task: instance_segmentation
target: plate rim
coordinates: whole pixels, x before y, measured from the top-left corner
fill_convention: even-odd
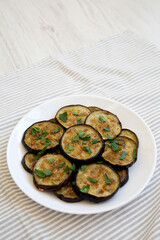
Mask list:
[[[73,95],[61,97],[55,97],[48,99],[34,107],[26,113],[25,114],[18,122],[14,127],[10,135],[7,146],[7,150],[6,155],[7,159],[7,163],[10,174],[13,180],[17,186],[25,195],[36,203],[49,209],[59,212],[70,214],[86,215],[102,213],[114,210],[122,207],[133,200],[134,199],[141,193],[148,184],[152,177],[155,170],[156,165],[157,161],[157,148],[155,139],[153,134],[150,128],[144,119],[137,113],[133,109],[122,103],[113,99],[104,97],[101,97],[97,95],[85,94],[79,94],[77,95]],[[78,97],[78,98],[83,96],[84,97],[100,98],[98,99],[110,101],[119,105],[125,108],[133,113],[142,121],[149,132],[153,142],[154,148],[154,161],[152,167],[152,169],[148,178],[144,185],[137,191],[136,195],[134,195],[119,205],[112,208],[113,209],[108,209],[97,211],[98,210],[93,211],[91,208],[91,211],[86,213],[87,212],[81,212],[77,211],[71,212],[72,211],[67,211],[67,209],[63,210],[49,207],[47,204],[41,203],[34,199],[30,193],[30,195],[24,191],[23,187],[20,186],[17,182],[15,176],[13,175],[11,167],[9,163],[9,153],[10,143],[12,139],[12,138],[16,132],[18,127],[27,115],[32,111],[34,111],[40,107],[49,103],[50,102],[57,100],[62,100],[68,98]]]

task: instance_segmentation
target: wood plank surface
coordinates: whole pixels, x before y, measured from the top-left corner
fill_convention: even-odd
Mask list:
[[[127,30],[133,31],[142,37],[152,42],[160,47],[160,0],[72,0],[0,0],[0,76],[24,67],[41,60],[46,57],[53,56],[85,46],[98,41],[114,34]]]

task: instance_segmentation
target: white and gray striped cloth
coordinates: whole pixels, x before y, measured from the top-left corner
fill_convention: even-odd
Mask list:
[[[0,239],[7,240],[29,239],[40,240],[48,240],[52,239],[59,240],[83,240],[160,240],[160,161],[158,159],[155,171],[151,180],[147,186],[136,199],[119,209],[101,214],[87,215],[71,215],[57,212],[39,205],[31,200],[22,192],[19,189],[13,181],[8,170],[6,156],[7,143],[10,135],[15,125],[22,117],[26,113],[33,108],[46,100],[59,96],[65,96],[79,94],[94,94],[116,100],[124,104],[134,110],[144,119],[151,129],[154,135],[157,145],[158,151],[160,148],[160,123],[159,119],[160,109],[160,51],[151,44],[146,42],[129,32],[124,33],[99,42],[93,45],[74,52],[53,58],[51,57],[37,64],[10,74],[0,79],[0,149],[1,149],[0,160]]]

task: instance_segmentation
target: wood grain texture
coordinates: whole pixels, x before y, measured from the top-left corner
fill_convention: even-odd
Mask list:
[[[160,29],[159,25],[160,21],[160,0],[154,0],[91,0],[33,0],[0,0],[0,75],[3,75],[41,60],[47,57],[52,56],[76,49],[95,42],[126,30],[130,30],[152,42],[158,46],[160,46]]]

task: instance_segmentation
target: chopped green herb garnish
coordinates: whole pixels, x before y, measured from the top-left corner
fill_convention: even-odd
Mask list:
[[[49,176],[51,176],[53,173],[51,169],[48,169],[43,171],[36,169],[34,170],[36,171],[34,171],[36,175],[42,178]]]
[[[90,189],[90,185],[85,185],[79,190],[84,193],[88,193],[89,189]]]
[[[83,115],[81,113],[73,112],[73,115],[79,116]]]
[[[34,160],[38,160],[41,156],[41,154],[42,156],[47,148],[47,146],[45,147],[40,151],[38,152],[36,157],[34,157]]]
[[[107,126],[103,128],[104,130],[109,132],[110,130],[109,124],[108,126]]]
[[[111,148],[111,145],[107,144],[109,143],[104,143],[106,144],[104,145],[110,148]]]
[[[50,182],[54,185],[56,184],[52,181]]]
[[[77,124],[82,124],[82,119],[80,117],[77,121]]]
[[[97,139],[93,139],[91,140],[91,144],[97,144],[95,143],[100,142],[100,140],[98,137]]]
[[[45,142],[41,142],[41,144],[49,146],[51,145],[51,142],[49,138],[47,138],[46,137]]]
[[[121,160],[125,159],[127,154],[129,153],[126,152],[124,150],[120,158]]]
[[[134,159],[136,156],[136,149],[133,149],[133,152],[132,155]]]
[[[124,144],[116,140],[113,140],[116,144],[121,145],[122,145]],[[119,139],[118,138],[118,140],[119,140]]]
[[[51,142],[49,138],[46,138],[46,143],[44,143],[48,146],[51,145]]]
[[[109,140],[113,140],[115,137],[111,137],[107,132],[107,136]]]
[[[96,183],[99,181],[93,178],[88,177],[87,180],[91,182]]]
[[[53,133],[57,133],[61,130],[60,129],[59,127],[55,129],[51,132]]]
[[[103,161],[97,161],[97,163],[103,163]]]
[[[59,143],[59,139],[58,138],[54,139]]]
[[[67,165],[65,169],[64,168],[64,172],[67,172],[65,173],[70,174],[70,171],[75,171],[76,169],[76,167],[74,163],[72,166],[72,168],[71,168]]]
[[[82,142],[83,145],[88,143],[85,141]]]
[[[121,150],[121,147],[120,149],[118,145],[114,140],[111,144],[111,147],[114,152],[116,152]]]
[[[46,137],[47,131],[45,128],[42,132],[43,135],[44,133]]]
[[[112,183],[108,177],[108,176],[105,172],[105,180],[107,184],[111,184]]]
[[[76,169],[76,167],[74,163],[72,165],[72,171],[75,171]]]
[[[50,164],[56,160],[52,158],[52,159],[49,160],[49,164]]]
[[[71,168],[67,165],[63,172],[67,172],[65,173],[70,174],[71,170]]]
[[[36,133],[38,133],[40,132],[40,128],[36,127],[33,127],[32,129],[32,133],[35,137]]]
[[[70,154],[72,150],[73,151],[74,150],[74,146],[73,145],[69,145],[68,150],[67,148],[66,153]]]
[[[63,112],[65,113],[59,114],[59,119],[64,122],[66,122],[68,117],[68,116],[67,112]]]
[[[73,143],[77,141],[80,141],[80,139],[78,135],[77,134],[74,138],[73,136],[71,140],[72,142]]]
[[[85,146],[82,148],[82,150],[87,151],[90,156],[92,153],[91,149],[89,148],[91,147]]]
[[[83,139],[84,140],[89,140],[91,137],[91,135],[87,135],[86,133],[82,131],[78,131],[78,134],[79,138]]]
[[[63,162],[63,163],[58,165],[59,168],[62,168],[65,164],[65,162]]]
[[[87,166],[88,165],[82,165],[81,167],[81,171],[85,171],[85,170]]]
[[[103,116],[99,116],[99,122],[106,122],[106,120]]]

